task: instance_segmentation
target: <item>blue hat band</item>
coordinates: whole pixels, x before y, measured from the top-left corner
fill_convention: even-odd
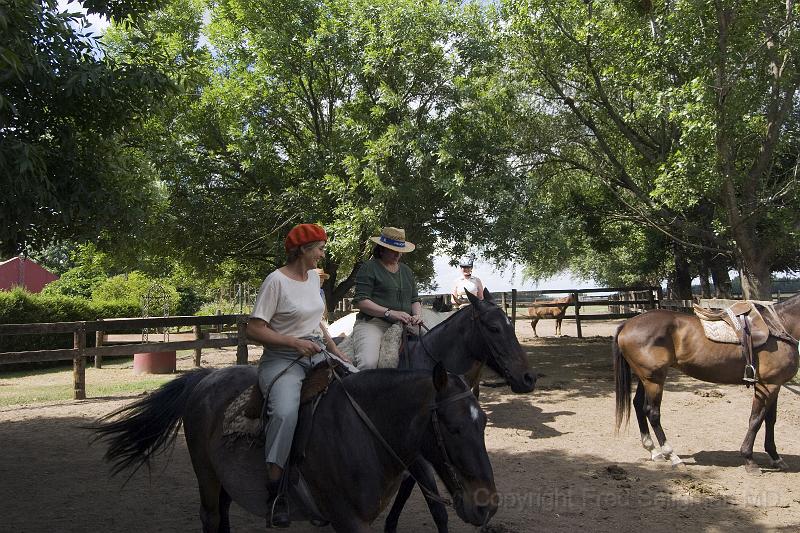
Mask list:
[[[381,235],[379,240],[383,243],[402,248],[406,247],[405,246],[405,241],[400,241],[389,238],[382,234]]]

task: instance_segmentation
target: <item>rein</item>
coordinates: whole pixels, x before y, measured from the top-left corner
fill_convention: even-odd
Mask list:
[[[405,472],[414,479],[426,498],[448,506],[452,506],[452,502],[427,489],[409,470],[408,464],[399,456],[385,439],[366,413],[347,389],[343,381],[336,370],[332,366],[332,372],[335,378],[339,383],[357,414],[393,459],[402,466]],[[463,487],[458,478],[447,453],[442,435],[438,417],[438,409],[443,405],[472,396],[471,389],[430,405],[431,416],[437,443],[443,456],[446,468],[453,484],[457,489],[457,493],[463,493]],[[326,356],[330,357],[326,352]]]

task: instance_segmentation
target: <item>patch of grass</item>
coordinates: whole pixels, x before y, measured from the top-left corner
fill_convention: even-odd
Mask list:
[[[25,405],[66,401],[71,401],[73,397],[73,384],[60,383],[49,385],[10,385],[0,389],[0,407],[6,407],[16,405]],[[177,376],[179,374],[169,374],[165,375],[148,375],[134,381],[122,381],[97,384],[87,383],[86,394],[88,398],[110,396],[127,396],[136,395],[153,390]]]

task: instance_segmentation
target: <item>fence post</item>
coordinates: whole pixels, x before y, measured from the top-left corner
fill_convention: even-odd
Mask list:
[[[73,358],[73,399],[78,400],[82,400],[86,398],[85,383],[85,359],[84,352],[86,345],[86,326],[85,322],[80,322],[74,332],[74,348],[76,352]]]
[[[512,288],[511,293],[511,307],[512,305],[511,313],[511,317],[512,325],[516,330],[516,319],[517,297],[517,289]]]
[[[194,366],[198,368],[201,366],[201,355],[202,347],[199,346],[194,349]],[[200,340],[203,338],[202,334],[201,325],[194,325],[193,329],[195,340]]]
[[[217,324],[216,329],[217,327],[217,332],[220,333],[223,331],[223,325],[221,322]],[[216,312],[217,317],[218,316],[220,316],[224,313],[221,312],[223,311],[219,309]]]
[[[237,365],[244,365],[248,364],[248,352],[246,331],[247,321],[247,317],[242,315],[237,318],[237,352],[236,356],[237,360]]]
[[[103,341],[104,331],[99,329],[95,332],[95,347],[99,348],[103,345]],[[102,368],[102,356],[98,354],[94,356],[94,366],[97,370]],[[98,323],[102,321],[102,319],[98,319]]]
[[[647,292],[647,296],[649,309],[655,309],[655,305],[653,293],[653,289],[651,287]]]
[[[580,317],[580,302],[579,298],[580,292],[574,292],[573,294],[575,310],[575,315],[577,334],[577,338],[582,338],[582,333]]]
[[[662,308],[661,303],[663,299],[663,290],[661,286],[658,286],[656,289],[657,304],[658,308]]]

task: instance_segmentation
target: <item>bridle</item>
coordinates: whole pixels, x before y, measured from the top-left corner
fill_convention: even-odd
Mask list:
[[[464,490],[463,486],[459,479],[450,459],[443,438],[438,414],[438,410],[441,406],[466,398],[470,396],[474,397],[471,390],[467,390],[438,402],[434,403],[430,408],[431,412],[431,418],[437,445],[442,456],[446,472],[457,495],[463,494]],[[422,490],[423,486],[418,483],[417,484]]]

